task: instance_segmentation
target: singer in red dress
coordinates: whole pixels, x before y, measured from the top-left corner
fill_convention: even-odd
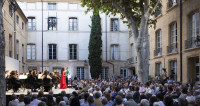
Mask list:
[[[67,88],[66,81],[66,75],[64,69],[65,68],[62,68],[61,73],[60,87],[60,89],[66,89]]]

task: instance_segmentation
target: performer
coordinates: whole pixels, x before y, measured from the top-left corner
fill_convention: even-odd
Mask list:
[[[66,79],[67,77],[66,77],[66,74],[63,67],[61,71],[60,89],[66,89],[67,88],[67,85],[66,85]],[[66,78],[65,77],[66,77]]]
[[[68,72],[68,67],[66,67],[66,72],[65,70],[66,76],[66,83],[68,87],[68,75],[70,75],[69,70]]]

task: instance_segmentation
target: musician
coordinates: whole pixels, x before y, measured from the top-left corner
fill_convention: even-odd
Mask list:
[[[50,72],[50,78],[51,76],[53,85],[55,85],[55,89],[57,89],[57,85],[58,85],[57,81],[57,77],[53,71],[51,74]]]
[[[5,78],[9,78],[10,74],[9,76],[9,70],[6,70],[5,74]]]
[[[33,71],[31,70],[29,70],[29,73],[27,79],[27,84],[29,88],[30,86],[32,92],[33,90],[34,89],[35,91],[34,87],[35,89],[34,85],[35,83],[35,79],[33,75]]]
[[[17,76],[16,71],[12,71],[10,74],[10,78],[9,78],[11,82],[9,83],[12,84],[13,88],[14,93],[15,92],[18,91],[19,87],[20,89],[20,82]]]
[[[52,84],[51,80],[52,78],[48,75],[48,71],[46,70],[45,69],[43,76],[42,75],[44,89],[46,89],[43,91],[48,92],[51,88]]]
[[[38,79],[37,71],[35,69],[33,73],[34,83],[34,92],[37,92],[37,90],[35,89],[39,88]]]

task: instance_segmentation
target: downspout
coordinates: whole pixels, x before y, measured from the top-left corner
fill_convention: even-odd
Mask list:
[[[43,0],[41,0],[42,4],[42,73],[44,71],[43,68]]]
[[[182,82],[182,0],[180,0],[180,82]]]
[[[107,15],[105,13],[105,27],[106,39],[106,63],[108,63],[112,65],[113,67],[113,78],[114,76],[114,64],[108,61],[107,58]]]

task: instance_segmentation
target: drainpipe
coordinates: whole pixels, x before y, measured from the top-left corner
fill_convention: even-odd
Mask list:
[[[41,0],[42,4],[42,73],[43,71],[43,0]]]
[[[17,56],[16,51],[16,15],[17,5],[15,0],[13,0],[11,4],[12,4],[14,13],[14,58],[17,59],[17,57],[16,54]]]
[[[182,83],[182,0],[180,0],[180,80]]]
[[[107,58],[107,15],[105,13],[105,26],[106,38],[106,63],[108,63],[112,65],[113,67],[113,78],[114,76],[114,64],[108,61]]]

